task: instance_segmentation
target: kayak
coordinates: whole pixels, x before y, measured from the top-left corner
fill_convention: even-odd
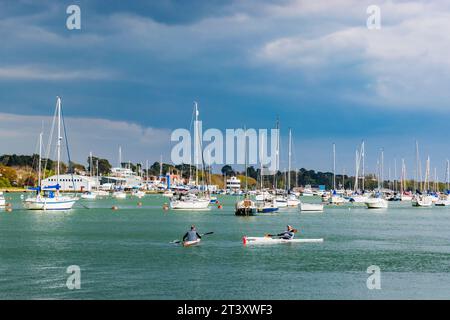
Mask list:
[[[202,239],[196,239],[198,240],[190,241],[186,241],[182,242],[182,245],[185,247],[194,246],[199,244],[201,240]]]
[[[298,239],[292,239],[290,240],[278,238],[264,237],[250,237],[244,236],[242,239],[244,245],[251,244],[274,244],[295,243],[319,243],[323,242],[323,238],[313,239],[304,239],[306,238]]]

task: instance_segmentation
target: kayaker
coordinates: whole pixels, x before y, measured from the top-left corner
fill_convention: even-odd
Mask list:
[[[287,226],[286,231],[283,232],[279,234],[275,235],[269,235],[271,234],[267,235],[271,237],[275,236],[279,236],[281,239],[290,240],[294,239],[295,234],[297,231],[297,229],[294,229],[292,226],[288,225]]]
[[[183,241],[195,241],[199,239],[201,239],[201,237],[198,233],[196,229],[195,225],[192,225],[190,231],[186,232],[186,233],[183,237]]]

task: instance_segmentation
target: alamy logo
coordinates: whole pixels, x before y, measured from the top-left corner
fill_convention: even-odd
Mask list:
[[[367,288],[370,290],[377,289],[381,289],[381,274],[380,267],[375,265],[372,265],[367,268],[367,274],[371,274],[368,278],[366,282]]]
[[[70,275],[66,281],[66,285],[69,290],[80,289],[81,289],[81,270],[79,266],[76,265],[72,265],[67,268],[66,273]]]
[[[80,30],[81,28],[81,10],[79,6],[77,5],[69,5],[66,10],[66,14],[70,14],[67,18],[66,22],[66,26],[68,30]]]
[[[208,165],[219,164],[242,164],[255,165],[259,163],[264,167],[263,174],[272,174],[278,170],[279,129],[271,129],[269,138],[268,129],[226,129],[224,138],[223,132],[218,129],[211,128],[202,133],[202,121],[194,121],[195,131],[193,138],[189,130],[180,128],[173,131],[171,135],[171,142],[178,142],[173,147],[171,153],[171,160],[176,165],[181,164]],[[270,146],[268,142],[270,138]]]
[[[369,7],[368,5],[366,12],[369,16],[366,23],[368,29],[371,30],[377,30],[381,29],[381,10],[379,6],[375,5],[370,5]]]

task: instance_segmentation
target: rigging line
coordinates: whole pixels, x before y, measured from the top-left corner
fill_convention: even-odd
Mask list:
[[[67,134],[64,117],[63,114],[62,105],[60,109],[62,122],[63,126],[64,136],[66,143],[66,147],[68,158],[68,164],[69,172],[71,172],[71,177],[73,189],[75,192],[75,186],[73,174],[74,170],[71,170],[72,163],[71,162],[69,147],[69,143],[67,138]]]
[[[51,143],[51,142],[53,138],[53,134],[56,121],[57,108],[55,108],[54,116],[53,117],[52,124],[48,141],[47,148],[45,155],[46,155],[45,159],[44,166],[43,165],[44,170],[43,174],[42,179],[45,179],[45,171],[47,167],[49,158],[50,157]]]

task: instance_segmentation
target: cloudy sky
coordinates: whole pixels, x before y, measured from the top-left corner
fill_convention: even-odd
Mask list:
[[[284,0],[276,1],[246,0],[224,1],[215,0],[105,1],[1,1],[0,8],[0,153],[31,153],[35,151],[37,136],[42,127],[48,131],[56,95],[62,96],[73,158],[82,163],[91,151],[116,163],[118,145],[122,146],[125,161],[157,161],[162,153],[167,162],[172,145],[168,137],[174,128],[190,128],[193,100],[198,101],[204,128],[271,128],[279,116],[283,135],[282,142],[286,142],[287,128],[292,127],[294,136],[294,166],[330,171],[332,143],[336,142],[338,171],[354,171],[354,151],[362,139],[366,140],[367,171],[374,171],[380,148],[385,149],[385,173],[398,159],[405,158],[410,172],[414,166],[414,140],[419,140],[422,158],[430,154],[432,166],[443,176],[445,158],[450,157],[447,135],[450,107],[450,5],[442,1],[379,1],[349,0],[319,1]],[[66,7],[75,3],[81,7],[81,30],[67,30]],[[381,30],[369,30],[366,25],[368,6],[374,4],[381,8]]]

